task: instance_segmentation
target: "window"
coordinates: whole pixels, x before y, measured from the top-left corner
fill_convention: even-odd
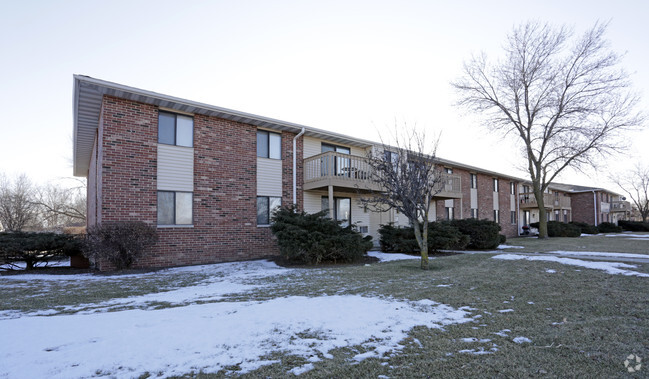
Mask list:
[[[478,209],[476,208],[471,208],[471,218],[473,218],[477,219],[478,217]]]
[[[341,221],[341,226],[345,227],[349,226],[351,218],[351,198],[334,197],[334,202],[333,213],[334,211],[333,219]],[[328,212],[329,208],[329,199],[326,195],[321,198],[321,209]]]
[[[499,183],[497,178],[493,178],[493,191],[495,192],[499,192]]]
[[[399,170],[399,156],[397,153],[389,151],[385,150],[387,151],[384,151],[384,158],[386,162],[390,162],[393,170],[396,172],[400,171]]]
[[[189,147],[193,147],[193,117],[161,111],[159,112],[158,133],[158,143],[172,145]]]
[[[516,224],[516,212],[514,211],[510,211],[510,223],[512,224]]]
[[[257,196],[257,225],[269,225],[271,220],[272,212],[281,206],[281,198],[279,197]]]
[[[445,207],[446,215],[446,219],[449,220],[453,220],[454,218],[454,208],[452,207]]]
[[[444,168],[444,171],[448,174],[452,174],[453,172],[452,168],[446,168],[448,167]]]
[[[523,193],[529,193],[530,191],[530,187],[527,185],[523,185]]]
[[[470,174],[471,186],[472,189],[477,189],[477,174]]]
[[[530,222],[530,212],[529,210],[525,210],[524,212],[523,210],[523,225],[528,226],[529,226]]]
[[[510,182],[510,194],[516,194],[516,186],[515,182]]]
[[[568,212],[567,210],[563,210],[563,221],[564,223],[568,223],[569,222],[568,219]]]
[[[497,224],[498,223],[500,222],[499,217],[499,210],[495,210],[493,211],[494,215],[494,220]]]
[[[554,221],[560,221],[559,212],[559,210],[555,210],[554,213]]]
[[[189,192],[158,191],[157,202],[157,225],[189,225],[193,224],[193,213],[192,211],[193,193]]]
[[[261,130],[257,130],[257,157],[266,158],[277,159],[281,159],[281,135],[277,133],[270,132]]]

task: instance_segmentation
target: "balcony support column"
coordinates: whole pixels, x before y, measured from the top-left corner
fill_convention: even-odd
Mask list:
[[[333,186],[329,184],[328,189],[328,202],[329,210],[328,208],[329,216],[330,218],[334,219],[335,215],[333,210],[335,205],[334,202],[334,195]]]

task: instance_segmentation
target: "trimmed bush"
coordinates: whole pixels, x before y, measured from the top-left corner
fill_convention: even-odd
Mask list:
[[[549,237],[581,237],[581,229],[577,226],[573,224],[559,222],[557,221],[548,221],[547,224]],[[538,228],[540,223],[536,222],[530,224],[531,227]]]
[[[469,237],[460,233],[459,229],[453,226],[449,222],[443,221],[441,222],[430,222],[428,228],[428,239],[429,253],[433,253],[438,250],[461,250],[465,249],[469,242]],[[414,231],[412,227],[395,227],[392,223],[385,225],[381,225],[379,232],[381,236],[380,245],[383,252],[392,253],[412,254],[420,252],[419,246],[414,235]]]
[[[500,244],[505,244],[507,240],[507,237],[505,235],[501,234],[499,235],[500,241],[499,239]]]
[[[459,229],[448,222],[434,222],[429,223],[428,242],[429,250],[435,251],[440,250],[464,250],[468,245],[470,241],[469,236],[462,234]]]
[[[338,221],[333,220],[326,216],[326,212],[321,212],[310,214],[303,212],[298,212],[292,207],[284,207],[273,213],[271,230],[277,238],[281,255],[290,261],[299,263],[316,264],[323,262],[353,262],[363,257],[372,246],[371,236],[364,237],[356,231],[354,226],[342,227]]]
[[[494,221],[486,220],[466,219],[452,220],[450,225],[457,227],[462,234],[469,236],[470,239],[468,247],[478,249],[495,249],[500,243],[500,225]]]
[[[619,223],[618,224],[623,230],[630,231],[649,232],[649,223],[637,221],[631,221],[621,220],[617,222]]]
[[[46,263],[51,260],[60,259],[66,257],[78,255],[81,253],[81,247],[80,238],[72,235],[52,233],[4,232],[6,233],[0,233],[0,259],[11,269],[19,267],[14,263],[22,261],[26,263],[26,269],[30,270],[42,263]]]
[[[140,258],[146,248],[154,244],[157,240],[157,233],[156,228],[145,223],[141,222],[127,221],[129,222],[120,222],[104,223],[94,226],[88,228],[88,232],[86,240],[84,244],[84,255],[92,261],[102,260],[106,260],[114,265],[118,269],[128,268]]]
[[[613,223],[609,222],[603,222],[597,225],[597,227],[600,233],[620,233],[622,232],[622,228]]]
[[[583,222],[573,222],[575,221],[568,223],[579,227],[582,234],[598,234],[599,232],[598,228],[596,226]]]
[[[420,251],[414,234],[414,230],[409,227],[394,227],[392,222],[386,225],[381,225],[378,231],[380,235],[379,243],[382,251],[388,253],[396,253],[409,254]]]

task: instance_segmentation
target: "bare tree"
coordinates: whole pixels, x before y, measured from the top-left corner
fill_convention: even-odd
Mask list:
[[[504,59],[491,64],[484,53],[465,62],[463,76],[453,83],[460,96],[458,104],[468,110],[482,113],[490,130],[507,135],[514,134],[522,145],[527,162],[526,166],[539,208],[544,209],[543,193],[558,174],[568,167],[579,170],[586,165],[592,164],[596,158],[616,152],[623,148],[621,136],[625,130],[642,125],[642,115],[635,110],[639,99],[631,90],[628,76],[619,66],[621,57],[610,50],[604,37],[607,25],[598,23],[577,39],[569,28],[529,22],[513,29],[507,40]],[[547,238],[547,212],[540,211],[539,238]]]
[[[52,183],[39,187],[35,192],[34,202],[39,206],[40,217],[44,226],[49,229],[64,226],[69,226],[77,224],[85,225],[86,217],[86,188],[85,181],[77,180],[76,185],[72,187]]]
[[[633,169],[618,175],[611,175],[610,179],[620,187],[623,191],[627,193],[640,214],[643,222],[646,222],[649,217],[649,166],[643,166],[639,164]]]
[[[421,254],[421,268],[427,270],[429,266],[428,261],[428,233],[429,213],[433,197],[443,189],[440,185],[444,179],[441,171],[436,164],[436,154],[437,141],[429,145],[426,141],[425,134],[414,129],[407,129],[400,137],[398,132],[395,133],[395,143],[392,147],[383,143],[381,149],[375,149],[368,154],[368,161],[371,171],[371,180],[384,190],[361,197],[361,202],[375,211],[383,212],[391,209],[395,209],[405,216],[412,226]]]
[[[7,231],[21,231],[28,227],[33,227],[37,221],[38,211],[37,206],[33,201],[35,187],[25,174],[18,175],[14,180],[10,180],[5,174],[0,174],[0,226]]]

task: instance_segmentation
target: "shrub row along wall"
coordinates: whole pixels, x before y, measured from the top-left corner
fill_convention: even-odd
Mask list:
[[[429,223],[428,238],[429,248],[434,251],[441,250],[462,250],[466,248],[483,249],[493,249],[506,240],[504,236],[499,234],[500,226],[492,220],[462,219],[461,220],[443,221]],[[382,251],[390,253],[413,253],[419,250],[412,227],[396,228],[391,224],[381,226],[379,232],[381,236],[380,243]]]

